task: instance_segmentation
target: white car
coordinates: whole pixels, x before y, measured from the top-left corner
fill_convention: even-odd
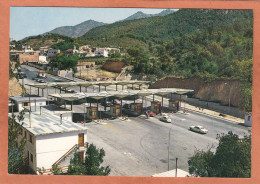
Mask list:
[[[167,123],[171,123],[171,119],[167,116],[164,116],[160,118],[160,120],[166,122]]]
[[[202,126],[198,126],[200,125],[196,126],[191,126],[190,125],[189,130],[199,133],[204,134],[208,133],[208,130],[206,129]]]

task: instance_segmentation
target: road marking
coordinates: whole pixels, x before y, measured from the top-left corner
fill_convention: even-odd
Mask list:
[[[134,122],[131,120],[129,121],[125,121],[128,123],[141,128],[141,127],[138,123]]]
[[[113,125],[109,123],[107,124],[104,125],[104,126],[119,133],[122,134],[126,132],[124,132]]]

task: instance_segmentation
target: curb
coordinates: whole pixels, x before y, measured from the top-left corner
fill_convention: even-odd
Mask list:
[[[232,123],[237,124],[241,124],[241,122],[239,122],[231,120],[216,116],[205,113],[198,111],[187,108],[188,109],[191,111],[196,113],[205,115],[213,118],[222,120]]]

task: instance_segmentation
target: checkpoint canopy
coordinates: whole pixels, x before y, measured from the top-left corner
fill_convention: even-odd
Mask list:
[[[154,89],[136,90],[132,90],[112,91],[92,92],[85,93],[81,92],[82,93],[77,93],[57,94],[50,94],[49,96],[62,99],[68,101],[72,101],[79,100],[85,98],[91,98],[99,100],[100,99],[109,97],[113,96],[117,98],[122,99],[126,97],[135,95],[143,97],[144,96],[155,95],[159,95],[163,96],[174,93],[177,94],[185,94],[191,92],[195,91],[194,90],[188,89],[168,88],[162,88],[158,89]]]
[[[36,87],[45,88],[49,86],[55,86],[67,88],[67,87],[76,86],[82,86],[87,87],[93,85],[109,86],[110,85],[120,85],[135,84],[139,85],[144,84],[148,84],[151,82],[149,81],[91,81],[73,82],[69,81],[71,82],[56,82],[38,83],[33,83],[25,84],[32,87]]]

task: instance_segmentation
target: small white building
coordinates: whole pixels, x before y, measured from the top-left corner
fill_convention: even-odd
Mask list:
[[[23,52],[32,52],[33,50],[34,49],[29,46],[31,45],[22,45],[22,48]]]
[[[71,121],[62,119],[62,112],[58,112],[58,114],[52,111],[45,110],[40,113],[39,112],[31,113],[26,113],[22,122],[22,129],[19,136],[19,142],[25,136],[26,142],[24,152],[25,156],[28,160],[29,165],[38,175],[39,168],[42,169],[43,174],[51,174],[51,169],[54,164],[58,166],[64,172],[66,172],[71,158],[73,158],[75,152],[78,152],[80,159],[84,159],[84,155],[87,147],[87,128],[83,126],[75,124]]]
[[[46,105],[46,103],[47,99],[45,97],[41,97],[35,96],[26,95],[24,96],[11,96],[10,99],[11,101],[14,105],[14,110],[19,112],[25,109],[24,108],[24,107],[29,106],[33,107],[37,107]]]
[[[46,64],[48,63],[47,58],[46,56],[40,55],[39,56],[39,63]]]
[[[95,50],[94,53],[95,56],[101,56],[108,57],[108,51],[104,48],[99,48]]]
[[[246,113],[245,116],[245,123],[244,121],[245,126],[249,126],[252,127],[252,113],[250,112],[251,113]]]

